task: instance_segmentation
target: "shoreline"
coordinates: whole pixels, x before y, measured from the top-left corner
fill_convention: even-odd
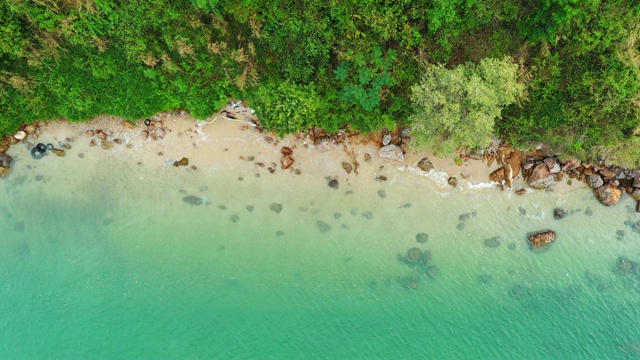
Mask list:
[[[150,122],[139,121],[136,125],[119,117],[104,115],[82,122],[51,121],[25,126],[12,138],[10,147],[0,152],[10,156],[7,168],[20,165],[24,159],[29,157],[29,151],[40,141],[51,143],[66,156],[97,158],[104,157],[122,161],[135,158],[137,163],[157,170],[179,163],[182,158],[185,171],[197,171],[201,169],[232,168],[243,162],[250,162],[274,175],[289,172],[294,175],[325,177],[356,184],[389,179],[393,182],[396,173],[413,173],[430,178],[434,183],[427,185],[440,192],[447,192],[457,188],[474,191],[499,186],[505,179],[495,179],[491,176],[503,167],[504,161],[495,161],[504,149],[499,147],[492,158],[488,156],[465,157],[458,162],[453,158],[441,158],[431,152],[410,148],[404,150],[401,162],[379,156],[384,134],[350,134],[343,132],[330,136],[320,130],[288,135],[281,139],[272,134],[259,131],[259,123],[250,109],[231,103],[225,108],[205,120],[192,119],[187,112],[165,112],[149,117]],[[520,195],[534,190],[527,184],[522,171],[511,179],[510,191]],[[555,181],[551,191],[562,194],[587,186],[580,181]],[[406,148],[407,139],[397,130],[387,141],[390,147],[398,144]],[[53,163],[49,157],[37,161],[44,163]],[[49,150],[47,156],[57,157]],[[4,177],[11,173],[5,169]]]

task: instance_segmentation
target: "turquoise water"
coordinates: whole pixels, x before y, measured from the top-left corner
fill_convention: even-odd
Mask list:
[[[45,173],[29,158],[0,184],[0,359],[548,359],[640,359],[640,278],[613,271],[619,255],[640,261],[640,236],[624,223],[640,221],[629,198],[614,208],[603,208],[585,188],[563,195],[541,192],[519,196],[491,189],[436,191],[430,179],[406,172],[389,172],[389,182],[353,186],[342,176],[339,190],[328,188],[325,179],[288,174],[255,176],[255,167],[179,171],[170,166],[163,170],[115,162],[82,165],[82,171],[62,170]],[[549,228],[557,230],[558,240],[547,252],[531,253],[526,240],[527,232]],[[408,264],[404,259],[412,246],[432,252],[431,268]],[[569,209],[569,217],[554,221],[552,211],[557,205]],[[191,194],[206,202],[194,207],[181,199]],[[489,249],[483,240],[500,235],[501,245]],[[428,233],[427,243],[416,243],[416,233]],[[283,205],[279,214],[270,209],[272,202]],[[81,160],[64,159],[70,167]]]

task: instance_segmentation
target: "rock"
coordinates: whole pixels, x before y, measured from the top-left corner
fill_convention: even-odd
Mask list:
[[[621,256],[617,258],[616,264],[615,271],[619,273],[619,274],[626,275],[632,274],[634,271],[638,266],[638,264],[625,256]]]
[[[519,174],[521,168],[522,162],[522,152],[518,150],[513,150],[508,160],[508,164],[510,167],[512,171],[511,175],[511,179],[512,179],[516,178]]]
[[[95,139],[92,139],[89,144],[90,147],[93,147],[97,145],[97,143]]]
[[[114,140],[113,138],[113,142],[117,144],[122,144],[123,142],[123,140],[119,138],[115,138]]]
[[[64,149],[69,150],[73,147],[68,143],[61,143],[61,145]]]
[[[434,279],[439,273],[439,268],[435,266],[430,266],[424,270],[427,276],[431,279]]]
[[[316,223],[321,233],[325,233],[329,231],[330,231],[331,227],[330,225],[321,220],[318,220]]]
[[[498,247],[501,243],[501,241],[500,236],[496,236],[484,240],[484,244],[485,246],[490,248],[494,248]]]
[[[101,143],[101,145],[102,149],[107,150],[111,149],[113,148],[113,144],[112,142],[107,140],[103,140]]]
[[[457,178],[455,177],[449,177],[448,181],[447,181],[449,185],[453,186],[451,187],[456,187],[458,183]]]
[[[387,177],[383,175],[379,175],[377,176],[376,176],[375,180],[380,182],[387,181]]]
[[[390,134],[385,134],[383,137],[382,141],[382,145],[385,146],[390,144],[392,138]]]
[[[618,172],[619,171],[613,168],[605,167],[599,170],[600,174],[603,178],[608,180],[611,179],[615,178]]]
[[[6,166],[0,166],[0,178],[5,176],[10,173],[11,169],[10,167]]]
[[[401,148],[395,145],[391,144],[381,147],[378,152],[380,157],[385,158],[396,161],[403,162],[404,158],[403,153]]]
[[[184,157],[179,160],[180,161],[176,161],[172,164],[176,167],[183,166],[187,166],[189,165],[189,161],[188,158]]]
[[[334,189],[338,189],[339,185],[338,181],[335,179],[333,179],[328,182],[328,186]]]
[[[193,206],[198,206],[203,204],[204,202],[204,200],[200,197],[199,197],[191,195],[190,196],[186,196],[182,198],[183,201]]]
[[[252,213],[254,209],[254,206],[252,205],[248,205],[245,207],[249,213]]]
[[[634,188],[630,195],[634,200],[639,201],[640,201],[640,189],[636,188]]]
[[[529,240],[530,244],[532,250],[543,248],[551,244],[551,243],[555,242],[556,238],[556,232],[549,230],[548,231],[544,231],[533,234],[529,236]]]
[[[370,211],[365,211],[361,214],[365,219],[370,220],[373,218],[373,213]]]
[[[64,157],[65,155],[65,151],[61,149],[55,149],[55,148],[51,150],[53,153],[59,157]]]
[[[505,179],[505,169],[504,167],[500,167],[491,173],[489,176],[490,181],[495,182],[502,185]]]
[[[557,160],[553,158],[549,157],[545,159],[544,158],[544,163],[548,168],[550,173],[555,174],[561,171],[561,167]]]
[[[381,189],[377,192],[379,196],[379,197],[384,198],[386,198],[386,191],[382,189]]]
[[[371,160],[371,155],[367,153],[365,153],[364,156],[364,161],[366,162],[370,162]]]
[[[280,213],[282,211],[283,207],[283,205],[278,203],[272,203],[270,206],[270,210],[275,211],[273,212]]]
[[[606,185],[598,188],[594,190],[594,194],[603,205],[610,206],[615,205],[619,201],[622,194],[622,191],[616,187],[611,185]]]
[[[90,136],[90,137],[95,135],[95,134],[94,130],[88,130],[84,133],[88,136]]]
[[[576,159],[570,159],[572,160],[567,160],[563,162],[562,166],[562,170],[568,172],[573,171],[578,168],[581,164],[581,161]]]
[[[428,234],[426,233],[418,233],[416,236],[416,241],[419,243],[426,243],[428,239]]]
[[[281,168],[286,170],[287,169],[288,169],[294,164],[295,160],[289,155],[283,155],[280,161],[281,163]]]
[[[320,138],[319,138],[314,141],[314,145],[317,150],[321,152],[324,152],[332,150],[338,147],[338,145],[335,140],[332,139],[328,137],[322,137]]]
[[[545,163],[541,163],[534,167],[532,172],[528,179],[528,183],[532,188],[539,189],[545,189],[551,186],[556,182],[554,177]]]
[[[291,156],[293,154],[293,150],[291,148],[284,146],[286,147],[282,147],[280,151],[283,156]]]
[[[24,131],[28,134],[31,134],[36,132],[36,126],[32,124],[31,124],[24,127]]]
[[[412,263],[416,263],[420,260],[422,256],[422,252],[419,248],[413,247],[407,251],[407,255],[406,258],[408,262]]]
[[[0,156],[0,166],[9,167],[10,167],[13,162],[13,158],[9,155],[5,154],[1,155]]]
[[[18,131],[17,133],[12,136],[17,140],[24,140],[26,138],[27,134],[25,131]]]
[[[96,130],[95,136],[96,135],[99,139],[104,140],[106,140],[108,135],[101,130]]]
[[[601,176],[596,174],[591,174],[593,175],[589,175],[587,179],[590,186],[595,189],[602,187],[604,184],[604,182]]]
[[[416,165],[419,169],[425,172],[429,172],[431,170],[435,168],[429,159],[425,157],[418,161],[418,162]]]
[[[266,170],[268,170],[268,172],[272,174],[275,173],[275,168],[271,167],[270,167]]]
[[[347,162],[342,162],[341,165],[344,170],[349,174],[352,172],[353,168],[351,164]]]
[[[568,211],[566,209],[562,208],[555,208],[553,212],[553,214],[554,218],[558,220],[563,218],[567,216],[568,215]]]
[[[636,204],[636,212],[640,212],[640,202],[639,200]]]
[[[294,172],[295,175],[301,175],[302,173],[300,169],[295,169]]]
[[[123,121],[122,123],[121,121],[121,126],[126,129],[131,130],[137,129],[136,128],[136,127],[132,122],[128,121]]]
[[[524,195],[526,193],[526,189],[522,188],[518,190],[515,193],[518,195]]]
[[[633,181],[632,186],[635,188],[640,188],[640,170],[636,171],[635,171],[633,175]]]

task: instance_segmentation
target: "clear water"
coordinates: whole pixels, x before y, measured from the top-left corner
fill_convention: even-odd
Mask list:
[[[183,171],[170,166],[158,169],[107,160],[99,164],[64,158],[65,167],[47,168],[26,158],[0,186],[0,359],[557,359],[640,359],[640,278],[613,272],[617,258],[622,255],[640,261],[640,236],[623,222],[640,220],[628,198],[612,209],[601,206],[585,188],[565,195],[541,192],[519,196],[491,189],[438,192],[429,179],[407,172],[391,172],[389,182],[357,185],[342,178],[339,190],[330,189],[321,177],[263,173],[257,178],[253,167]],[[547,252],[531,253],[526,240],[527,232],[550,228],[557,231],[558,239]],[[423,268],[401,261],[412,246],[432,252],[432,279]],[[565,206],[571,213],[566,219],[553,220],[552,211],[555,206]],[[486,247],[483,239],[500,235],[502,244],[495,248]],[[208,203],[193,207],[181,199],[190,194]],[[427,232],[430,240],[423,244],[416,242],[416,233]],[[280,214],[270,210],[271,203],[283,204]],[[321,232],[319,219],[331,227]]]

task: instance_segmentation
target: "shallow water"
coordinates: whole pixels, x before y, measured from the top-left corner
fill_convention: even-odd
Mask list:
[[[492,189],[441,191],[428,178],[409,172],[391,171],[387,183],[371,182],[365,187],[340,177],[340,188],[334,191],[322,177],[273,174],[251,167],[189,171],[168,166],[160,169],[106,159],[99,165],[87,161],[81,171],[53,171],[30,159],[22,159],[9,178],[0,182],[0,359],[153,359],[164,358],[187,359],[385,359],[408,358],[463,359],[640,359],[640,278],[613,271],[619,255],[640,261],[640,235],[623,223],[640,220],[629,197],[613,208],[603,208],[585,188],[562,195],[538,191],[521,196]],[[532,253],[527,244],[528,231],[555,229],[559,238],[548,251]],[[413,247],[432,252],[429,266],[406,263],[407,251]],[[571,213],[563,220],[553,220],[552,210],[561,205]],[[483,240],[500,235],[500,245],[488,248]],[[192,205],[182,200],[186,195],[202,199],[202,205]],[[427,243],[416,242],[417,233],[428,233]],[[274,203],[283,205],[279,214],[271,209]],[[64,158],[68,165],[82,160]]]

